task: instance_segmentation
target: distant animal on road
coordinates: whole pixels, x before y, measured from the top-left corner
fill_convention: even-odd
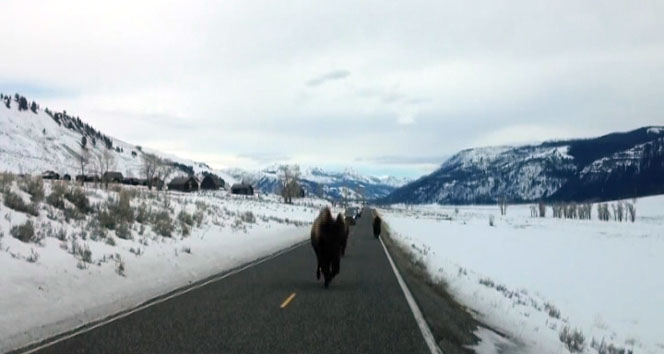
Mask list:
[[[345,236],[346,230],[346,226],[343,215],[339,214],[335,220],[332,215],[331,210],[327,207],[322,209],[319,215],[315,220],[311,230],[311,243],[317,258],[316,276],[318,280],[322,271],[324,278],[324,285],[327,289],[331,281],[340,272],[340,262],[342,242]]]
[[[348,222],[344,222],[345,226],[344,227],[344,233],[342,237],[341,244],[341,256],[345,256],[345,254],[348,238],[350,231],[350,226]]]
[[[378,238],[380,235],[381,231],[381,227],[382,221],[379,215],[376,214],[374,217],[373,222],[373,231],[375,238]]]

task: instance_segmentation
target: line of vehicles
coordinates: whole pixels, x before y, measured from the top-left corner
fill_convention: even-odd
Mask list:
[[[362,208],[358,207],[347,207],[345,211],[344,215],[346,223],[350,225],[355,225],[356,221],[360,216],[361,218]]]

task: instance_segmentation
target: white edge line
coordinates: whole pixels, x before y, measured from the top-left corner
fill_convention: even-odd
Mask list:
[[[255,266],[282,255],[306,244],[306,241],[303,241],[264,258],[250,262],[246,265],[217,277],[208,280],[203,283],[192,286],[176,292],[164,298],[153,301],[148,303],[132,309],[127,312],[114,316],[88,327],[86,327],[62,337],[56,339],[24,352],[19,352],[22,354],[30,354],[36,352],[77,336],[86,333],[95,329],[129,316],[137,312],[185,294],[208,285],[212,283],[217,282],[225,278],[238,273]],[[29,344],[25,346],[31,346]]]
[[[380,241],[389,262],[397,279],[400,286],[422,334],[429,349],[432,354],[444,354],[437,345],[433,335],[409,289],[399,272],[386,247],[381,237]]]

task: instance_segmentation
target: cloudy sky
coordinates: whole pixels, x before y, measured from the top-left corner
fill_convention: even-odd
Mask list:
[[[417,176],[431,171],[447,156],[467,147],[535,142],[555,138],[582,137],[664,123],[664,2],[659,0],[593,1],[338,1],[177,1],[1,0],[0,7],[0,92],[20,92],[53,109],[68,111],[116,138],[205,162],[216,167],[258,168],[278,161],[335,168],[351,167],[366,173]]]

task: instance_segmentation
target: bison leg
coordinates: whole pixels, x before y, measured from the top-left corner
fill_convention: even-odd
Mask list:
[[[332,277],[336,276],[340,271],[340,258],[338,254],[332,261],[331,263],[332,273],[331,272]]]

